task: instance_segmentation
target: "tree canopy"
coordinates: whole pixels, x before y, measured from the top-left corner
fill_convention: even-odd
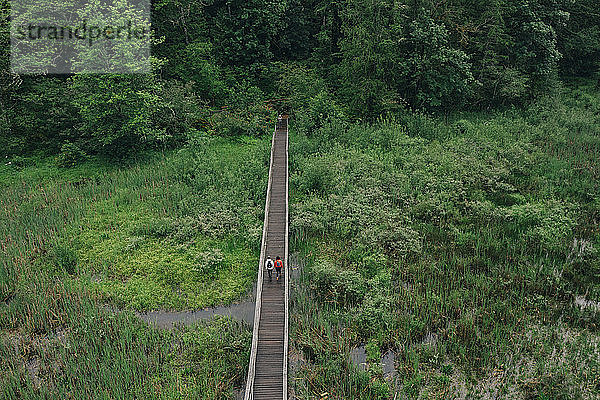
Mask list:
[[[283,75],[302,72],[319,79],[298,78],[306,84],[294,92],[314,92],[315,82],[351,119],[374,120],[385,113],[408,109],[439,113],[521,104],[530,101],[560,84],[560,79],[575,76],[598,77],[600,54],[600,19],[593,0],[491,0],[434,2],[429,0],[291,0],[280,2],[268,0],[161,0],[152,2],[152,73],[141,76],[95,75],[17,75],[10,73],[9,7],[6,0],[1,7],[0,54],[0,144],[7,155],[39,149],[57,151],[67,142],[88,153],[127,154],[113,150],[122,145],[134,150],[149,146],[175,144],[189,136],[189,132],[216,131],[258,134],[265,122],[255,122],[250,114],[268,115],[265,99],[281,97],[286,90],[276,83],[287,80]],[[31,3],[31,16],[43,4]],[[88,50],[86,58],[98,56]],[[215,110],[226,112],[215,118]]]

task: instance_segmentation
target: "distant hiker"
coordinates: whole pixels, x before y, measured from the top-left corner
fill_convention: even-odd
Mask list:
[[[274,264],[272,259],[268,256],[266,261],[265,262],[265,266],[267,270],[269,276],[269,280],[271,283],[272,279],[272,275],[274,267]]]
[[[278,281],[281,274],[282,269],[283,265],[283,261],[281,260],[279,256],[277,256],[275,262],[275,266],[277,277],[277,281]]]

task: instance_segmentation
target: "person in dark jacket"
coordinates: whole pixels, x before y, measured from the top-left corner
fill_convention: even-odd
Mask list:
[[[270,283],[272,280],[272,275],[274,267],[274,264],[272,259],[268,256],[265,262],[265,267],[268,273]]]

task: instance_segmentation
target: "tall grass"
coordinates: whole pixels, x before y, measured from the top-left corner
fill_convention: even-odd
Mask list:
[[[236,140],[204,139],[176,152],[156,154],[121,168],[107,167],[94,160],[68,170],[55,167],[52,160],[39,160],[21,168],[5,164],[0,171],[2,190],[0,194],[0,319],[0,398],[190,398],[211,399],[232,398],[233,388],[243,385],[250,341],[249,328],[225,319],[167,332],[145,326],[130,312],[113,313],[104,303],[135,309],[162,308],[188,309],[217,304],[227,304],[245,295],[251,287],[257,260],[268,165],[269,140],[240,138]]]
[[[299,122],[290,139],[292,246],[317,260],[305,270],[308,295],[301,293],[294,312],[293,337],[308,362],[302,369],[299,391],[313,396],[322,391],[335,392],[334,398],[393,397],[396,389],[409,398],[446,398],[462,384],[468,393],[503,388],[505,397],[518,396],[546,398],[594,398],[594,381],[575,366],[598,367],[579,350],[569,355],[562,378],[557,377],[542,356],[548,347],[568,345],[561,332],[587,337],[590,343],[598,343],[598,313],[591,309],[581,309],[572,303],[576,294],[600,300],[600,246],[598,188],[600,137],[600,94],[589,86],[564,88],[559,96],[546,98],[524,110],[513,109],[490,115],[458,115],[446,120],[416,115],[390,116],[370,126],[337,121],[310,132],[302,130],[313,123]],[[349,373],[345,365],[331,361],[346,359],[349,346],[375,342],[383,355],[389,348],[397,353],[397,385],[383,382],[376,368],[371,372],[371,382],[380,382],[382,392],[371,392],[370,382],[350,389],[334,377]],[[540,382],[533,371],[507,371],[519,363],[528,363],[543,372]],[[492,385],[491,381],[500,372],[504,383]],[[532,332],[540,340],[526,348]],[[552,387],[556,379],[563,379],[559,389]],[[592,344],[586,348],[599,355]]]
[[[0,351],[3,374],[0,378],[0,398],[12,399],[23,398],[80,398],[84,399],[111,398],[181,398],[216,399],[233,398],[233,388],[243,385],[249,355],[250,331],[247,327],[227,319],[217,320],[171,331],[163,331],[148,327],[131,313],[114,313],[100,308],[86,292],[54,282],[34,282],[30,297],[23,297],[10,303],[11,313],[17,317],[3,324],[3,333],[0,339]]]

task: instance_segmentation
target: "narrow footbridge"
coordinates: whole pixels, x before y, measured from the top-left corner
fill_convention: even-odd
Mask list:
[[[278,119],[272,142],[269,175],[265,209],[265,216],[258,273],[256,300],[252,343],[245,395],[244,400],[277,399],[287,400],[288,334],[288,302],[289,296],[288,273],[288,117],[284,116]],[[266,273],[264,265],[267,255],[274,260],[278,255],[284,262],[283,276],[277,281],[274,276],[272,281],[265,277]]]

